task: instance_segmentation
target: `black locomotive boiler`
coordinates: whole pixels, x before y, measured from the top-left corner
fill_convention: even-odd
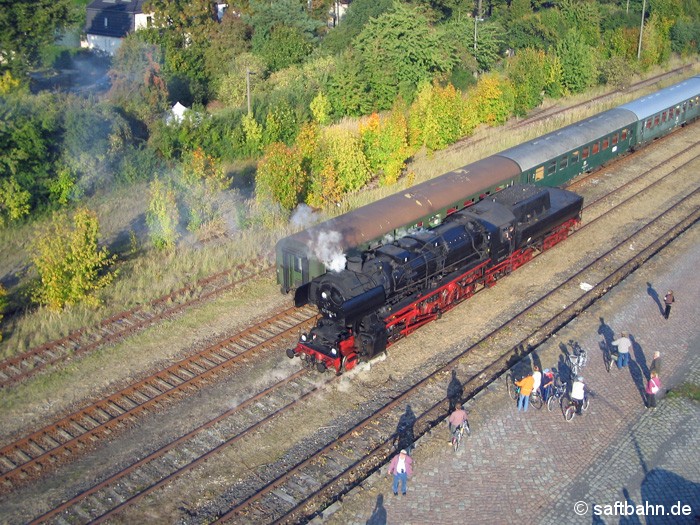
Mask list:
[[[515,185],[449,216],[436,228],[415,231],[393,242],[348,259],[345,270],[328,272],[311,280],[301,303],[315,303],[322,317],[308,334],[302,334],[296,347],[287,351],[289,358],[298,356],[321,372],[331,368],[337,373],[354,368],[358,362],[368,360],[385,350],[390,344],[436,318],[483,287],[492,285],[500,278],[567,237],[580,222],[583,198],[574,193],[563,189],[522,185]]]

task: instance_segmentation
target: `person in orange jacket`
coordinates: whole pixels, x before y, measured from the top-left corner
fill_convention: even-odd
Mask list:
[[[520,380],[515,382],[516,386],[520,387],[519,397],[518,402],[518,411],[527,411],[529,404],[529,397],[532,392],[534,385],[534,377],[531,375],[529,375]]]

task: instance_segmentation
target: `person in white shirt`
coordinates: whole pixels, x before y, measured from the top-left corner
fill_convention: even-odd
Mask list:
[[[539,392],[542,380],[542,374],[537,365],[533,366],[534,371],[533,376],[534,381],[533,388],[533,392]]]
[[[632,348],[632,343],[628,336],[627,332],[622,332],[621,337],[613,341],[612,345],[618,347],[618,354],[617,365],[618,369],[625,367],[629,361],[629,353]]]
[[[580,415],[582,407],[585,394],[585,386],[584,381],[582,376],[578,376],[575,380],[572,385],[571,394],[571,400],[575,403],[576,407],[576,413]]]

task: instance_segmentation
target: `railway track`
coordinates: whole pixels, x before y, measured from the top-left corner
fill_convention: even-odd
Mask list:
[[[214,274],[150,302],[147,307],[138,307],[120,312],[104,320],[94,327],[85,327],[75,331],[62,338],[45,343],[4,361],[0,361],[0,388],[8,387],[32,377],[50,366],[54,366],[80,355],[85,354],[133,335],[165,319],[171,318],[187,308],[206,301],[247,281],[270,271],[272,267],[267,267],[261,270],[249,264],[241,264],[231,270]],[[621,90],[616,90],[567,108],[557,108],[539,111],[503,129],[518,129],[549,118],[618,94]],[[639,82],[629,87],[626,91],[634,91],[656,83],[661,80],[687,71],[691,66],[687,65]],[[458,147],[472,146],[487,139],[483,137],[465,139],[457,143]],[[231,280],[238,271],[245,274],[242,278]]]
[[[25,482],[43,474],[57,466],[73,459],[80,453],[90,449],[131,424],[146,412],[186,395],[215,380],[220,376],[243,366],[254,357],[278,348],[278,344],[297,335],[299,331],[312,322],[317,313],[310,309],[289,308],[223,341],[219,342],[181,361],[106,398],[99,401],[0,449],[0,492],[6,492]]]
[[[239,265],[232,269],[211,275],[152,301],[146,306],[141,306],[120,312],[104,320],[94,327],[85,327],[75,331],[60,339],[51,341],[6,360],[0,362],[0,388],[7,387],[34,376],[51,365],[56,365],[69,359],[134,335],[159,322],[173,317],[185,309],[209,300],[250,280],[272,271],[272,266],[261,267],[248,263]],[[237,279],[236,274],[243,274]]]
[[[217,522],[256,523],[301,523],[307,521],[385,464],[400,438],[396,431],[410,406],[412,435],[407,442],[412,442],[442,422],[447,414],[449,401],[446,396],[446,379],[452,369],[462,365],[470,379],[463,385],[467,399],[484,389],[510,367],[513,361],[522,357],[516,350],[501,352],[504,347],[514,349],[536,347],[573,319],[672,240],[700,220],[700,190],[696,189],[669,207],[654,220],[620,241],[512,319],[466,349],[453,359],[398,395],[393,389],[373,391],[373,402],[381,408],[363,407],[363,417],[348,429],[297,463],[272,475],[262,485],[251,477],[237,484],[238,492],[231,490],[225,496],[230,508],[217,517]],[[488,356],[489,363],[462,364],[478,346],[480,356]],[[579,286],[582,281],[594,285],[591,291],[583,293]],[[631,243],[641,248],[630,258],[629,247]],[[210,519],[208,514],[199,518]]]
[[[323,505],[316,502],[332,500],[382,463],[391,450],[390,439],[395,432],[396,418],[389,415],[399,404],[406,403],[408,392],[398,392],[389,387],[385,394],[375,396],[363,410],[370,413],[366,422],[360,421],[358,425],[369,428],[370,435],[351,426],[346,435],[330,436],[328,445],[312,456],[300,454],[291,471],[271,478],[271,473],[255,474],[255,480],[245,479],[232,488],[224,506],[229,510],[218,513],[224,519],[235,518],[236,521],[256,523],[275,521],[277,515],[290,515],[284,521],[296,521],[298,516],[314,514]],[[186,465],[167,473],[158,474],[150,484],[143,482],[145,475],[136,473],[142,484],[149,485],[146,490],[130,492],[124,488],[137,484],[123,481],[132,471],[118,474],[64,504],[37,521],[45,521],[57,516],[70,521],[102,521],[177,477],[186,473],[213,454],[232,445],[275,417],[272,413],[244,431],[231,433],[229,440],[219,439],[219,443],[212,449],[189,461]],[[691,146],[676,156],[675,170],[664,163],[659,165],[660,172],[651,169],[635,180],[618,187],[613,194],[597,199],[586,206],[586,217],[593,216],[575,235],[581,235],[582,230],[619,207],[635,205],[618,195],[623,192],[631,192],[640,199],[659,184],[677,184],[672,178],[681,166],[697,159],[697,148]],[[435,378],[455,363],[452,361],[427,378],[416,380],[426,388],[428,403],[412,397],[410,403],[416,413],[429,422],[433,421],[433,411],[438,410],[440,420],[444,415],[444,385]],[[542,308],[544,302],[553,292],[530,307],[489,337],[500,342],[496,345],[503,349],[502,335],[529,320],[536,308]],[[601,256],[589,266],[588,271],[596,264],[609,269],[611,254],[616,251],[628,256],[627,246],[638,231]],[[497,376],[513,355],[501,355],[489,368],[477,368],[470,373],[478,377],[493,375]],[[605,281],[582,273],[585,269],[558,287],[569,286],[569,293],[580,296],[581,291],[576,284],[582,279],[592,283]],[[552,325],[545,330],[534,328],[536,337],[529,335],[527,345],[535,345],[538,337],[547,337],[561,325],[546,320],[544,326]],[[303,496],[305,490],[319,485],[308,480],[328,480],[320,494]],[[344,468],[342,475],[328,478],[325,470],[329,464]],[[582,297],[592,296],[591,302],[610,287],[597,284],[595,289]],[[147,463],[161,461],[159,453],[155,453],[132,467],[138,468]],[[671,212],[667,210],[655,222],[639,231],[653,230]],[[554,318],[559,319],[561,297],[557,297]],[[300,401],[318,391],[314,388],[300,395]],[[578,304],[582,298],[566,298],[565,304]],[[286,464],[297,458],[297,453],[288,453]],[[697,210],[697,190],[686,199],[693,199]],[[170,454],[179,441],[165,447]],[[355,441],[352,435],[360,431],[360,441]],[[479,342],[480,353],[488,338]],[[375,444],[371,447],[360,446],[363,442]],[[289,402],[284,411],[297,404]],[[624,201],[616,204],[610,202],[615,199]],[[674,203],[670,210],[680,205]],[[348,450],[361,452],[349,454]],[[180,439],[192,439],[189,435]],[[679,159],[684,154],[688,159]]]

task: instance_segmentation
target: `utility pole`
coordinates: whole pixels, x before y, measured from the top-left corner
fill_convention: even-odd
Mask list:
[[[478,0],[478,4],[476,14],[474,21],[474,49],[476,52],[477,48],[477,25],[481,15],[481,12],[482,0]]]
[[[646,0],[643,0],[643,3],[641,19],[640,33],[639,37],[638,50],[637,57],[639,61],[641,58],[641,53],[642,41],[644,22],[645,8]]]

